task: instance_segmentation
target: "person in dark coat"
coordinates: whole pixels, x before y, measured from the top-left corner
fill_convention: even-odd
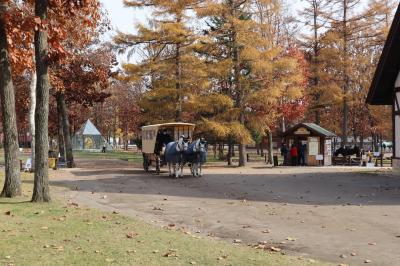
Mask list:
[[[159,155],[162,150],[163,147],[166,146],[167,146],[167,144],[173,141],[172,137],[170,136],[166,130],[161,131],[163,132],[160,131],[157,133],[155,149],[155,153]]]
[[[307,146],[306,144],[302,144],[300,145],[299,154],[299,161],[300,165],[305,166],[306,162],[305,158],[306,154]]]
[[[284,160],[283,161],[283,165],[287,165],[288,163],[288,149],[285,143],[282,143],[280,151],[281,151],[281,156],[282,156]]]

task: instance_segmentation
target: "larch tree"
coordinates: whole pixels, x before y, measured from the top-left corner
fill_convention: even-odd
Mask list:
[[[203,88],[206,81],[205,71],[200,59],[195,56],[193,51],[197,44],[198,37],[194,31],[189,25],[192,18],[190,11],[194,9],[199,2],[195,0],[177,1],[157,0],[124,0],[125,6],[134,8],[151,7],[153,11],[153,19],[149,22],[149,26],[138,25],[138,34],[125,34],[120,32],[115,36],[114,41],[120,51],[134,53],[142,57],[138,63],[128,63],[123,65],[122,78],[128,81],[135,82],[140,78],[144,87],[144,93],[140,102],[144,122],[188,121],[193,110],[185,104],[189,98]]]
[[[382,12],[389,9],[389,3],[372,1],[364,8],[362,8],[362,3],[356,0],[334,1],[334,6],[331,10],[337,11],[326,17],[330,24],[327,30],[322,36],[321,40],[322,44],[322,48],[320,52],[320,57],[323,68],[323,82],[330,85],[325,86],[323,97],[330,99],[331,103],[328,110],[323,115],[324,121],[323,125],[337,132],[341,132],[342,146],[347,145],[350,134],[354,137],[356,129],[362,125],[367,125],[360,120],[366,120],[368,113],[362,99],[366,95],[372,74],[381,50],[385,37],[383,36],[384,30],[376,28],[388,23],[386,22],[391,19],[387,12]]]
[[[12,78],[11,65],[9,59],[9,50],[8,43],[12,41],[7,34],[7,26],[8,0],[2,0],[0,3],[0,93],[2,112],[5,158],[5,184],[0,196],[5,197],[14,197],[21,194],[21,185],[19,163],[18,154],[19,150],[17,128],[15,105],[15,99],[13,82]]]
[[[362,36],[359,34],[372,26],[367,19],[375,14],[371,9],[362,10],[362,2],[359,0],[333,0],[332,14],[326,17],[330,23],[330,27],[324,37],[325,44],[328,54],[324,59],[333,63],[330,65],[332,72],[330,76],[336,79],[336,83],[342,90],[340,97],[342,106],[340,110],[341,116],[341,146],[348,144],[349,128],[349,114],[352,97],[351,96],[352,88],[357,87],[357,81],[354,77],[354,69],[356,60],[354,59],[357,55],[354,50],[356,40],[365,39],[371,36]]]
[[[323,44],[321,40],[321,37],[328,27],[328,22],[326,18],[331,15],[330,9],[332,6],[332,0],[306,0],[306,5],[300,13],[301,23],[305,25],[309,30],[310,34],[302,34],[301,38],[302,40],[302,45],[305,49],[306,57],[309,64],[309,82],[308,93],[311,97],[311,106],[310,111],[314,113],[314,120],[316,124],[321,124],[321,110],[327,107],[330,103],[323,99],[330,98],[323,95],[329,91],[326,87],[331,87],[324,74],[324,67],[321,58],[321,52],[323,52]]]
[[[264,134],[272,129],[279,116],[278,107],[279,101],[285,94],[295,96],[302,94],[303,90],[297,83],[302,83],[304,77],[298,69],[297,58],[290,56],[290,49],[282,48],[277,32],[274,28],[276,22],[270,14],[277,15],[280,9],[279,1],[265,1],[209,1],[198,10],[199,17],[205,19],[208,27],[205,31],[207,39],[202,40],[206,43],[203,53],[210,65],[209,70],[214,84],[213,91],[221,93],[230,98],[234,107],[225,106],[229,116],[221,116],[228,118],[225,123],[211,119],[207,121],[213,129],[218,129],[220,133],[229,132],[227,140],[239,142],[239,165],[243,167],[246,163],[246,144],[252,142],[250,131],[255,131]]]

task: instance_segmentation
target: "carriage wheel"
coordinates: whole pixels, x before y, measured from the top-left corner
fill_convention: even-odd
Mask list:
[[[159,175],[161,170],[161,160],[159,156],[157,156],[156,161],[156,174]]]
[[[144,154],[143,155],[143,170],[144,168],[145,172],[149,172],[149,167],[150,163],[147,156]]]

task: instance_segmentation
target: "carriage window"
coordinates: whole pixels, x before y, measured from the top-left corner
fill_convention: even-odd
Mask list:
[[[143,132],[143,139],[146,140],[152,140],[154,139],[156,134],[155,135],[155,130],[146,130],[144,131]]]

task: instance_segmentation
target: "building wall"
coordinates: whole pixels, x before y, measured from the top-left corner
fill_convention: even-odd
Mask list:
[[[400,158],[400,116],[396,116],[395,119],[395,144],[396,142],[395,148],[396,150],[394,156],[396,158]]]

